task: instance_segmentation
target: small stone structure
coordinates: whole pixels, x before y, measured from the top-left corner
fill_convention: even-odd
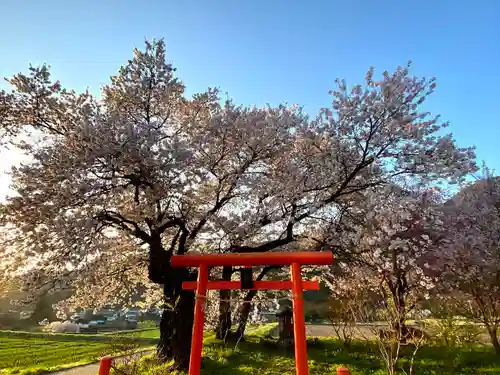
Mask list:
[[[279,339],[278,343],[283,346],[292,346],[294,343],[294,333],[293,314],[292,310],[288,307],[283,307],[276,315],[278,322],[278,329]]]

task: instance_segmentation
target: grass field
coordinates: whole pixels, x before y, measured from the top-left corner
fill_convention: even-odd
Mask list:
[[[205,342],[202,375],[251,375],[255,374],[264,375],[290,375],[295,374],[295,366],[293,349],[287,349],[279,348],[270,341],[264,337],[266,329],[261,329],[248,335],[246,342],[240,343],[237,347],[224,345],[221,341],[216,340],[213,335],[206,337]],[[385,375],[386,372],[381,362],[376,343],[368,343],[364,341],[356,341],[348,348],[343,347],[341,343],[331,338],[318,338],[309,340],[308,347],[310,375],[335,375],[337,367],[348,367],[354,375]],[[481,345],[479,346],[464,346],[451,349],[437,346],[424,347],[417,355],[415,365],[415,375],[489,375],[500,374],[500,360],[496,358],[491,347]],[[167,373],[168,363],[160,366],[155,364],[153,356],[147,356],[141,359],[142,375],[158,375]],[[408,363],[401,363],[407,369]]]
[[[92,335],[48,334],[0,331],[0,374],[16,374],[23,375],[44,373],[75,365],[94,362],[103,355],[117,350],[116,341],[135,342],[142,348],[149,347],[159,338],[159,330],[146,330]],[[283,375],[294,374],[294,356],[293,349],[286,350],[276,347],[266,336],[273,324],[257,328],[253,327],[245,342],[239,343],[236,348],[232,345],[225,345],[210,333],[205,336],[203,375],[253,375]],[[450,349],[445,347],[431,346],[422,348],[416,356],[416,375],[500,375],[500,362],[489,345],[470,345]],[[310,375],[334,375],[337,367],[346,366],[351,370],[353,375],[385,375],[376,344],[363,341],[355,341],[348,349],[334,339],[323,337],[308,340]],[[165,374],[167,365],[157,366],[152,356],[146,356],[141,360],[142,374],[155,375]],[[321,334],[330,333],[320,326],[308,326],[308,333],[314,335],[316,330]]]
[[[116,344],[117,338],[125,343],[132,342],[141,347],[148,347],[155,344],[156,340],[159,336],[159,330],[146,330],[135,332],[125,332],[118,334],[84,335],[58,334],[52,335],[37,333],[26,334],[19,332],[0,332],[0,374],[18,374],[22,375],[35,374],[97,361],[103,354],[111,354],[119,348]]]
[[[34,374],[38,372],[54,370],[67,365],[88,363],[97,360],[104,352],[107,346],[105,342],[79,341],[74,342],[31,338],[7,338],[3,337],[0,341],[0,374]]]
[[[79,365],[95,362],[104,355],[115,354],[128,343],[141,348],[154,347],[160,335],[158,329],[139,330],[114,332],[99,334],[50,334],[38,332],[8,331],[0,331],[0,375],[7,375],[14,374],[25,375],[39,374]]]

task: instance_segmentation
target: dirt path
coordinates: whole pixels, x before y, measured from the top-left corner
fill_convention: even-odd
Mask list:
[[[96,375],[99,370],[99,363],[95,363],[93,364],[83,365],[64,370],[62,370],[52,373],[52,375]],[[150,350],[146,351],[141,351],[130,356],[117,357],[114,361],[119,361],[117,362],[124,361],[132,360],[134,361],[145,355],[151,354],[154,350]]]
[[[92,364],[88,365],[80,366],[65,370],[59,371],[51,374],[58,375],[94,375],[98,373],[99,369],[99,364]]]

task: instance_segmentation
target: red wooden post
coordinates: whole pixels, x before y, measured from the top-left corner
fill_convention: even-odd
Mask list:
[[[101,358],[100,362],[99,371],[98,375],[109,375],[110,373],[113,358],[110,356],[106,356],[102,358]]]
[[[350,371],[346,368],[337,368],[337,375],[351,375]]]
[[[291,263],[292,293],[293,318],[294,326],[294,339],[295,349],[296,371],[296,375],[308,375],[308,370],[307,347],[304,317],[303,294],[303,289],[301,271],[301,265],[297,263]]]
[[[204,319],[204,311],[206,299],[206,294],[208,278],[208,268],[206,264],[200,264],[199,269],[197,285],[195,306],[194,313],[194,319],[192,339],[189,368],[189,375],[199,375],[200,373],[202,353],[203,341]]]

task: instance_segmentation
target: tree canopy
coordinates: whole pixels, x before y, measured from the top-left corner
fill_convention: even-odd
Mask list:
[[[146,272],[149,267],[149,281],[167,284],[169,255],[198,251],[266,251],[293,244],[310,228],[321,228],[326,218],[335,217],[357,192],[403,181],[426,186],[439,181],[458,182],[476,168],[473,148],[458,148],[451,135],[441,132],[448,124],[421,109],[423,102],[436,88],[435,80],[410,76],[409,65],[376,78],[374,69],[370,67],[363,84],[350,87],[341,79],[332,93],[332,105],[314,117],[306,116],[298,106],[250,107],[220,100],[217,88],[186,98],[183,84],[175,75],[175,69],[166,62],[165,43],[161,41],[146,42],[144,50],[134,50],[134,55],[103,88],[101,98],[65,89],[60,82],[52,80],[48,66],[31,67],[28,75],[20,73],[8,80],[14,90],[0,93],[0,127],[6,140],[30,156],[29,161],[11,170],[14,193],[1,208],[0,217],[6,231],[1,256],[9,273],[25,273],[24,279],[31,289],[64,285],[115,290],[109,284],[127,279],[130,285],[142,285],[149,290]],[[86,292],[79,295],[113,295]]]

